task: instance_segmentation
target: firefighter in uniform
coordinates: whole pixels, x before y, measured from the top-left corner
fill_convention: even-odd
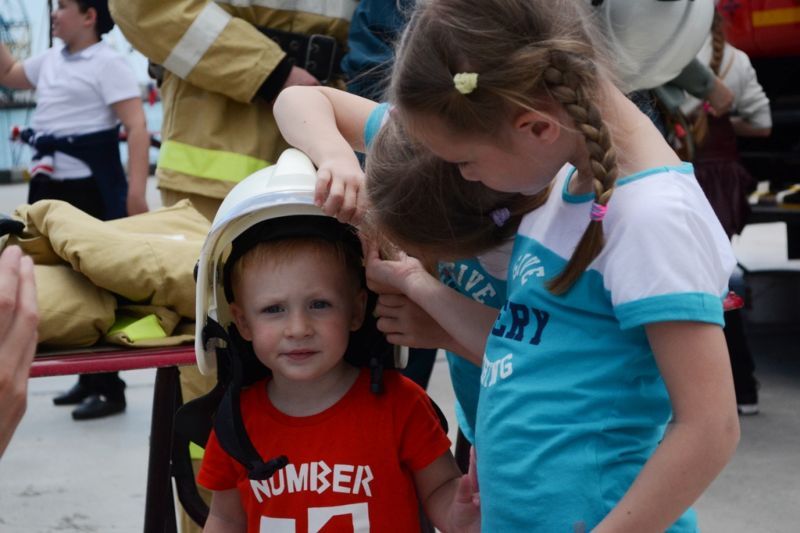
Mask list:
[[[272,115],[272,101],[284,86],[339,83],[340,61],[345,49],[350,20],[357,0],[146,0],[109,0],[112,16],[130,43],[163,71],[160,87],[163,108],[162,141],[156,171],[159,189],[165,206],[186,198],[211,221],[223,198],[240,181],[257,170],[272,164],[287,145],[280,135]],[[216,382],[216,377],[202,377],[195,367],[182,367],[181,384],[185,402],[206,393]],[[186,516],[182,516],[181,531],[199,531]],[[201,450],[193,449],[193,463],[198,467]]]

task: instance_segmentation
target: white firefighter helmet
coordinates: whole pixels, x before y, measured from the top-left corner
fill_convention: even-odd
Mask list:
[[[316,170],[309,158],[297,149],[286,149],[275,164],[254,173],[236,185],[224,199],[214,219],[199,258],[196,280],[196,324],[195,347],[197,363],[201,373],[208,374],[216,370],[215,338],[206,346],[203,332],[210,318],[227,330],[232,320],[222,281],[224,262],[230,252],[234,239],[256,224],[269,219],[295,215],[311,215],[326,216],[314,203],[314,192],[316,181]]]
[[[626,90],[650,89],[661,85],[675,78],[681,71],[697,54],[709,33],[715,7],[714,0],[588,0],[597,11],[612,54],[618,68],[618,72]]]

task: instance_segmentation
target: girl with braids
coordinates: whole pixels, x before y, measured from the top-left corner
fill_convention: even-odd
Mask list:
[[[389,106],[329,88],[313,88],[306,90],[283,92],[273,108],[283,133],[308,154],[318,167],[317,201],[326,213],[348,221],[361,221],[379,238],[414,254],[429,271],[438,270],[443,284],[439,284],[454,296],[464,295],[455,305],[477,304],[479,312],[490,305],[489,312],[495,314],[505,301],[505,276],[516,229],[523,215],[541,205],[547,191],[534,196],[496,191],[480,183],[464,181],[457,166],[435,157],[417,143],[410,142],[397,121],[389,120]],[[372,286],[373,290],[380,294],[376,309],[378,324],[390,343],[418,348],[445,348],[456,399],[456,417],[465,442],[459,437],[455,452],[460,465],[466,472],[468,445],[474,443],[482,354],[472,354],[417,305],[394,288]],[[367,165],[375,175],[390,177],[389,181],[369,180],[370,196],[376,201],[363,221],[367,198],[358,186],[364,177],[353,150],[363,151],[377,147],[386,155],[377,163],[367,157]]]
[[[694,117],[694,135],[697,146],[693,162],[698,182],[706,195],[729,238],[743,230],[750,209],[747,197],[756,184],[754,179],[740,161],[737,146],[737,137],[764,137],[770,135],[772,125],[769,101],[746,54],[726,42],[724,31],[724,18],[715,11],[711,34],[698,55],[734,94],[732,113],[719,116],[708,109],[708,105],[690,96],[682,107],[684,112]],[[730,354],[738,412],[743,415],[753,415],[759,413],[757,381],[754,375],[755,365],[745,334],[740,308],[726,310],[724,331]]]
[[[389,94],[395,109],[391,119],[415,143],[443,161],[457,165],[463,178],[502,192],[535,195],[550,187],[545,204],[521,218],[508,268],[506,302],[499,313],[444,287],[411,256],[382,261],[374,249],[367,254],[369,286],[399,292],[428,313],[461,347],[461,353],[483,362],[475,439],[481,495],[482,528],[486,531],[696,531],[696,518],[689,508],[733,456],[739,433],[730,369],[722,329],[722,299],[735,261],[725,235],[695,179],[691,165],[681,163],[648,118],[614,86],[585,4],[571,0],[429,0],[418,5],[399,44]],[[356,218],[366,206],[357,167],[342,138],[357,146],[362,124],[374,117],[374,106],[315,88],[298,88],[281,94],[274,110],[286,140],[309,153],[319,167],[319,202],[329,211]],[[393,178],[379,175],[383,160],[392,157],[393,144],[376,142],[367,159],[368,200],[378,205],[371,183]],[[396,184],[429,205],[446,192],[437,187],[412,189],[402,172],[394,176]],[[385,229],[391,236],[401,230],[402,219]],[[421,223],[442,213],[419,213]]]

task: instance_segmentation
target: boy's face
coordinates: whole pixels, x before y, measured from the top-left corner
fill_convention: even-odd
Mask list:
[[[236,302],[231,304],[231,311],[239,331],[245,339],[251,341],[256,355],[263,364],[272,370],[274,377],[295,381],[313,381],[344,364],[343,356],[348,344],[350,332],[359,329],[363,320],[366,303],[366,291],[355,286],[355,282],[333,250],[321,249],[313,244],[306,244],[277,261],[268,258],[251,264],[242,271],[241,278],[234,287]]]
[[[89,9],[86,13],[81,13],[78,3],[74,0],[58,0],[57,8],[52,14],[52,25],[53,35],[61,39],[68,44],[74,41],[77,37],[83,33],[90,32],[94,35],[94,30],[95,18],[93,9]]]

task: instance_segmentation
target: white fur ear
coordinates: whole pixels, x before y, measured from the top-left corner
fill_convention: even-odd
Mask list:
[[[242,338],[248,341],[252,341],[253,339],[252,331],[247,322],[243,309],[237,303],[231,303],[229,307],[232,316],[235,324]]]
[[[354,300],[353,312],[352,317],[350,331],[357,331],[363,323],[365,317],[367,300],[367,291],[362,288],[358,292]]]

